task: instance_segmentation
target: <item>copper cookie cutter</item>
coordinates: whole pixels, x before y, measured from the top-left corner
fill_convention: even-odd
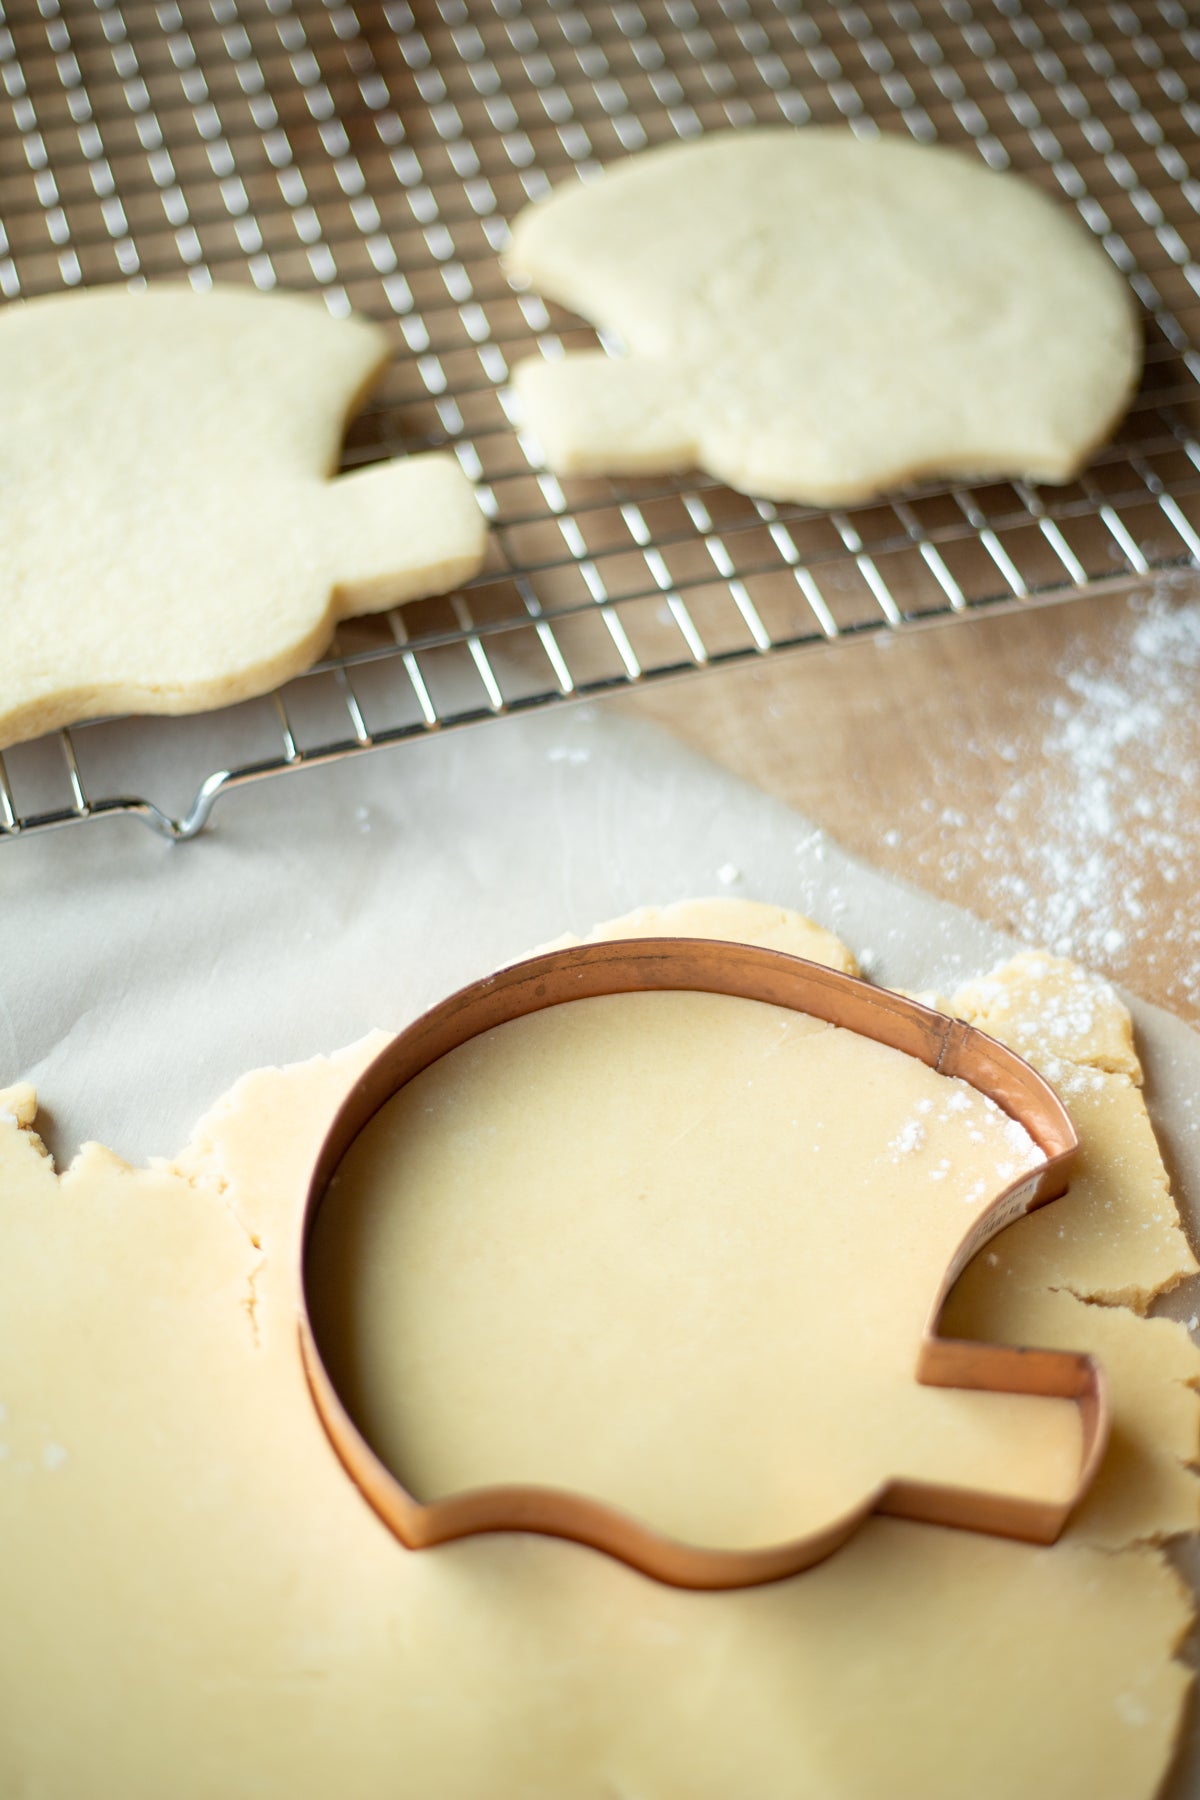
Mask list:
[[[941,1338],[936,1331],[948,1294],[967,1263],[1006,1225],[1065,1193],[1078,1139],[1066,1110],[1049,1085],[1016,1053],[967,1024],[859,979],[778,951],[714,940],[669,938],[607,941],[555,951],[520,962],[461,989],[408,1026],[363,1072],[343,1102],[322,1145],[310,1183],[302,1226],[299,1342],[310,1390],[333,1449],[369,1504],[405,1546],[415,1550],[479,1533],[517,1531],[566,1538],[612,1555],[664,1583],[703,1590],[749,1586],[797,1573],[833,1553],[874,1512],[1046,1544],[1053,1543],[1095,1477],[1109,1437],[1110,1404],[1102,1368],[1090,1355]],[[737,1550],[695,1546],[663,1535],[625,1511],[575,1491],[531,1485],[480,1486],[424,1503],[375,1455],[335,1391],[314,1337],[307,1302],[307,1252],[314,1220],[329,1183],[355,1137],[393,1095],[442,1056],[495,1026],[576,999],[650,990],[699,991],[763,1001],[813,1016],[897,1049],[945,1075],[961,1078],[1021,1123],[1045,1156],[1045,1163],[1008,1186],[975,1221],[955,1252],[930,1307],[914,1374],[919,1384],[1066,1399],[1079,1409],[1082,1443],[1077,1482],[1065,1501],[1048,1501],[909,1479],[893,1479],[825,1527],[781,1544]]]

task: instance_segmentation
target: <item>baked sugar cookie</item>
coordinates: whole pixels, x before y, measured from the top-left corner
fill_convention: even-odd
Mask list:
[[[715,134],[629,158],[588,187],[573,183],[523,211],[513,226],[510,270],[620,339],[624,355],[589,352],[519,364],[515,391],[551,467],[560,473],[624,475],[701,468],[738,489],[770,498],[839,505],[934,473],[1019,477],[1061,484],[1072,478],[1122,415],[1139,379],[1140,332],[1130,294],[1103,250],[1073,215],[1017,176],[994,173],[970,156],[889,136],[866,142],[841,129],[768,129]]]
[[[0,307],[0,618],[5,652],[0,665],[0,747],[87,716],[116,711],[184,713],[230,703],[267,690],[303,669],[323,650],[339,618],[445,590],[478,571],[486,529],[469,483],[449,454],[420,455],[369,467],[332,481],[345,423],[390,356],[387,334],[362,319],[336,320],[314,299],[229,289],[206,294],[165,286],[142,294],[114,289],[35,300]]]

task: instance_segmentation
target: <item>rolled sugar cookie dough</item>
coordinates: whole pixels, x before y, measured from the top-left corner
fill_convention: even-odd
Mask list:
[[[345,423],[390,357],[384,330],[361,319],[338,320],[313,298],[230,289],[200,294],[181,286],[140,293],[111,289],[13,303],[0,310],[0,624],[5,648],[0,670],[0,747],[94,714],[126,710],[179,714],[219,706],[263,692],[307,667],[322,651],[339,619],[451,588],[479,570],[486,528],[469,483],[449,454],[409,456],[333,479]]]
[[[296,1346],[294,1257],[310,1163],[342,1097],[384,1040],[380,1034],[332,1058],[246,1076],[206,1117],[174,1160],[134,1169],[93,1143],[60,1175],[38,1147],[31,1090],[10,1090],[0,1110],[0,1793],[135,1800],[323,1800],[341,1790],[360,1800],[730,1800],[1014,1800],[1151,1800],[1169,1763],[1189,1681],[1173,1652],[1190,1619],[1189,1597],[1151,1540],[1196,1522],[1197,1354],[1182,1327],[1054,1290],[1072,1279],[1076,1243],[1087,1269],[1076,1287],[1098,1288],[1085,1216],[1070,1217],[1052,1267],[1025,1221],[1004,1234],[1004,1267],[981,1263],[955,1328],[1027,1344],[1052,1325],[1052,1341],[1097,1350],[1113,1377],[1117,1430],[1092,1499],[1052,1550],[890,1520],[872,1520],[831,1560],[787,1582],[721,1595],[670,1590],[578,1545],[502,1534],[413,1555],[400,1547],[362,1501],[331,1452],[307,1390]],[[1064,1088],[1125,1055],[1124,1083],[1137,1087],[1106,991],[1066,964],[996,971],[979,1000],[1011,1036],[1036,1041],[1040,1010]],[[1193,1268],[1165,1182],[1150,1185],[1152,1139],[1127,1160],[1117,1140],[1081,1124],[1093,1193],[1143,1300]],[[849,966],[849,952],[793,913],[728,901],[637,915],[641,931],[726,934]]]
[[[700,468],[736,488],[768,498],[840,505],[933,474],[1024,477],[1058,484],[1070,480],[1123,414],[1140,376],[1142,336],[1128,289],[1101,247],[1073,214],[1015,175],[991,171],[973,156],[892,136],[863,141],[844,129],[808,127],[718,133],[628,158],[588,185],[573,182],[523,211],[513,224],[509,270],[619,339],[623,353],[584,352],[522,362],[514,372],[517,397],[552,469],[565,474],[626,475]]]
[[[425,1501],[510,1482],[566,1489],[605,1501],[671,1538],[709,1547],[761,1548],[825,1530],[868,1504],[894,1478],[1065,1503],[1079,1475],[1079,1414],[1066,1401],[918,1385],[915,1374],[930,1308],[959,1242],[1003,1188],[1044,1160],[1025,1130],[974,1089],[889,1046],[789,1009],[719,994],[654,992],[578,1000],[495,1027],[440,1059],[384,1105],[351,1146],[319,1211],[307,1262],[314,1328],[330,1374],[373,1449]]]

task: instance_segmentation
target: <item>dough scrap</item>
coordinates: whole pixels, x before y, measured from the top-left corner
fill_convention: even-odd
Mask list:
[[[967,984],[949,1001],[947,1009],[1008,1043],[1040,1069],[1065,1101],[1081,1138],[1081,1149],[1068,1194],[1052,1208],[1020,1221],[991,1247],[1001,1270],[1013,1270],[1024,1285],[1067,1290],[1084,1298],[1145,1310],[1154,1298],[1197,1272],[1198,1265],[1184,1235],[1141,1092],[1142,1072],[1133,1047],[1130,1016],[1110,986],[1072,963],[1038,952],[1021,955],[985,979]]]
[[[1037,1062],[1048,1078],[1070,1083],[1072,1093],[1089,1085],[1073,1073],[1091,1070],[1126,1076],[1140,1087],[1143,1074],[1133,1041],[1132,1019],[1111,985],[1076,964],[1040,951],[1021,952],[990,976],[966,982],[950,1002],[955,1012]]]
[[[1107,1549],[1200,1530],[1200,1484],[1192,1467],[1200,1453],[1200,1352],[1182,1325],[1169,1319],[1145,1319],[1121,1306],[1085,1304],[1070,1293],[1023,1287],[1009,1271],[989,1264],[986,1254],[961,1280],[945,1314],[945,1333],[987,1341],[1092,1352],[1107,1372],[1114,1409],[1114,1428],[1107,1453],[1094,1485],[1067,1525],[1068,1538]]]
[[[1172,1655],[1191,1618],[1189,1596],[1159,1553],[1143,1546],[1103,1552],[1073,1536],[1050,1550],[886,1520],[871,1521],[834,1559],[793,1580],[739,1593],[698,1596],[663,1587],[576,1546],[515,1537],[480,1539],[413,1556],[397,1545],[345,1479],[314,1416],[296,1352],[291,1274],[306,1169],[343,1094],[384,1041],[380,1033],[332,1058],[248,1075],[207,1115],[178,1159],[135,1170],[93,1145],[59,1176],[36,1142],[29,1089],[0,1094],[0,1615],[0,1793],[36,1792],[42,1800],[164,1800],[214,1800],[252,1782],[258,1800],[324,1800],[335,1787],[363,1800],[615,1800],[725,1800],[737,1793],[763,1800],[977,1800],[1150,1800],[1166,1768],[1190,1678]],[[1083,1316],[1122,1321],[1148,1346],[1160,1323],[1071,1301]],[[1002,1323],[1010,1280],[991,1286],[987,1331]],[[1168,1381],[1173,1395],[1187,1366],[1172,1335]],[[795,949],[815,953],[804,923],[793,916]],[[1117,1391],[1118,1429],[1135,1382]],[[1148,1352],[1137,1380],[1158,1377]]]
[[[1142,1074],[1128,1012],[1110,985],[1065,959],[1031,951],[1018,956],[986,978],[964,984],[947,1004],[949,1010],[1010,1044],[1043,1071],[1067,1104],[1082,1142],[1069,1193],[1051,1211],[1016,1222],[965,1272],[945,1310],[946,1332],[991,1341],[1088,1350],[1097,1355],[1109,1373],[1116,1421],[1110,1448],[1093,1489],[1068,1526],[1069,1537],[1110,1546],[1200,1529],[1200,1485],[1193,1470],[1200,1456],[1200,1351],[1181,1324],[1140,1316],[1155,1298],[1198,1270],[1186,1240],[1142,1096]]]
[[[547,951],[578,944],[646,937],[724,937],[763,948],[782,950],[851,975],[860,975],[859,966],[851,951],[833,933],[787,909],[756,901],[726,897],[700,901],[686,900],[662,906],[645,906],[598,926],[582,937],[568,933],[538,948]]]
[[[229,288],[201,294],[184,287],[155,287],[141,294],[112,288],[17,302],[0,308],[0,392],[6,431],[0,447],[0,616],[6,650],[0,670],[0,748],[87,716],[123,710],[177,714],[225,705],[262,692],[305,669],[321,653],[339,619],[445,590],[477,573],[483,558],[486,527],[470,485],[452,456],[438,453],[376,464],[334,480],[344,425],[391,355],[386,332],[362,319],[337,320],[314,299]]]
[[[766,498],[842,505],[927,475],[1018,476],[1054,483],[1070,481],[1124,413],[1140,376],[1142,340],[1130,293],[1101,247],[1073,215],[1026,182],[958,152],[890,136],[868,141],[840,128],[725,131],[631,156],[588,185],[572,183],[529,207],[514,221],[508,267],[546,295],[617,335],[625,353],[577,352],[555,361],[529,359],[515,370],[515,392],[552,468],[560,474],[631,475],[701,468],[736,488]]]

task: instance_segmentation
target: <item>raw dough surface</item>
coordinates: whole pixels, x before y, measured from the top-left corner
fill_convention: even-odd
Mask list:
[[[217,1800],[251,1789],[260,1800],[324,1800],[334,1788],[369,1800],[587,1800],[963,1800],[1149,1800],[1167,1763],[1188,1680],[1171,1653],[1191,1615],[1187,1596],[1159,1553],[1141,1542],[1175,1526],[1195,1478],[1179,1466],[1165,1511],[1159,1473],[1195,1449],[1197,1357],[1182,1329],[1050,1294],[1105,1330],[1097,1347],[1112,1363],[1136,1342],[1116,1391],[1125,1511],[1094,1534],[1085,1514],[1052,1551],[886,1520],[869,1523],[836,1558],[793,1580],[741,1593],[699,1596],[661,1587],[577,1546],[515,1538],[483,1539],[416,1556],[403,1552],[356,1495],[331,1454],[308,1399],[295,1347],[292,1261],[306,1169],[343,1093],[384,1040],[379,1034],[334,1058],[248,1076],[208,1114],[176,1160],[137,1170],[93,1144],[60,1177],[32,1137],[33,1094],[11,1090],[0,1126],[0,1610],[0,1791],[59,1800]],[[1039,1288],[1039,1265],[981,1287],[967,1321],[1020,1342]],[[788,943],[778,909],[721,907],[716,929]],[[1168,1437],[1150,1453],[1143,1409],[1160,1401]],[[1121,1225],[1131,1263],[1140,1268],[1142,1233],[1131,1205]],[[819,956],[804,920],[791,918],[791,946]],[[646,916],[645,931],[671,930],[671,913]],[[1138,1279],[1165,1283],[1162,1257]]]
[[[262,692],[308,666],[325,647],[338,619],[450,588],[478,571],[486,528],[469,483],[448,454],[421,455],[373,466],[332,481],[345,422],[389,358],[389,338],[362,319],[336,320],[314,299],[230,289],[200,295],[182,286],[141,293],[104,289],[0,307],[0,613],[5,649],[0,675],[0,747],[86,716],[121,710],[175,713],[222,705]]]
[[[914,1374],[930,1306],[961,1239],[1002,1188],[1043,1160],[1024,1130],[973,1089],[890,1047],[780,1007],[720,995],[653,993],[579,1001],[499,1026],[443,1058],[383,1107],[351,1148],[318,1216],[309,1263],[315,1329],[334,1380],[375,1450],[423,1499],[508,1481],[573,1488],[629,1510],[667,1535],[712,1546],[773,1544],[836,1522],[897,1476],[1059,1500],[1072,1491],[1081,1458],[1077,1412],[1069,1403],[920,1386]]]
[[[625,354],[580,353],[518,365],[515,390],[551,467],[560,473],[612,475],[678,471],[696,465],[737,488],[769,498],[839,505],[932,473],[1026,477],[1049,482],[1069,481],[1125,411],[1142,366],[1140,333],[1129,291],[1098,243],[1071,213],[1019,178],[990,171],[975,157],[894,137],[862,141],[846,130],[809,127],[721,132],[630,157],[589,185],[571,184],[525,210],[514,222],[509,267],[544,293],[617,336]]]
[[[1065,1290],[1084,1298],[1145,1310],[1153,1299],[1198,1269],[1183,1233],[1141,1091],[1142,1072],[1134,1049],[1129,1015],[1109,986],[1072,963],[1038,952],[1013,958],[998,977],[967,984],[956,993],[947,1008],[1009,1044],[1041,1070],[1067,1105],[1082,1141],[1069,1192],[1051,1211],[1027,1217],[991,1247],[997,1267],[1029,1286]]]

